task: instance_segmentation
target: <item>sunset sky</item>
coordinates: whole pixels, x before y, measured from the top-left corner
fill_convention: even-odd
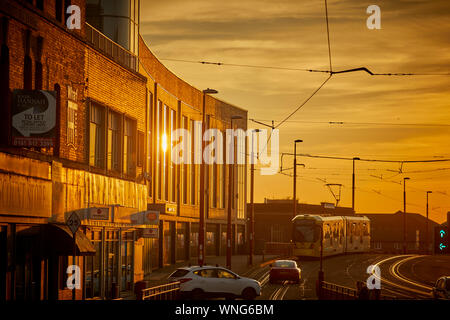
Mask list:
[[[163,60],[176,59],[251,65],[329,70],[324,1],[318,0],[227,0],[170,0],[166,1],[141,1],[141,34],[154,53],[172,72],[199,89],[213,88],[219,91],[218,98],[248,110],[248,118],[268,123],[273,119],[277,123],[298,107],[327,77],[325,73],[226,66],[214,66]],[[329,156],[360,157],[366,159],[410,160],[450,159],[450,76],[425,75],[415,76],[371,76],[364,72],[335,74],[320,91],[287,122],[280,126],[280,152],[293,152],[293,141],[298,138],[305,141],[298,145],[298,153]],[[388,1],[330,0],[328,6],[333,71],[363,67],[377,73],[449,74],[450,70],[450,0],[392,0]],[[400,174],[400,163],[357,162],[356,209],[357,213],[392,213],[403,208],[403,176],[412,178],[407,183],[407,211],[425,214],[426,190],[434,191],[430,198],[430,218],[438,222],[444,221],[450,208],[450,162],[403,164]],[[306,168],[299,167],[297,196],[301,202],[316,204],[335,201],[324,181],[343,184],[340,206],[351,206],[351,161],[299,157],[297,162],[305,164]],[[284,175],[264,176],[256,174],[255,200],[261,202],[266,198],[292,198],[292,178]],[[369,30],[366,25],[367,7],[374,4],[381,8],[381,30]],[[292,167],[292,157],[285,157],[284,167]],[[249,121],[249,127],[258,128],[262,127]],[[332,121],[345,124],[328,124]]]

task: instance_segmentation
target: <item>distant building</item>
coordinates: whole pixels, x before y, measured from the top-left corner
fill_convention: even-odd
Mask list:
[[[374,251],[386,253],[403,253],[403,212],[399,211],[393,214],[360,214],[367,217],[371,220],[371,247]],[[426,230],[426,217],[416,213],[406,213],[406,233],[407,251],[408,253],[425,252],[427,247],[426,242],[427,233]],[[433,240],[433,233],[434,227],[438,225],[435,221],[429,220],[428,227],[428,232],[429,242],[428,249],[431,250],[431,244]]]
[[[293,201],[277,199],[275,200],[265,199],[265,203],[254,203],[254,209],[255,215],[254,219],[255,223],[255,253],[261,253],[264,247],[264,242],[290,242],[292,231],[291,220],[293,217]],[[334,204],[324,202],[319,205],[297,203],[297,214],[333,215],[344,216],[354,215],[353,209],[346,207],[335,207]],[[250,204],[247,204],[247,211],[250,212],[251,208]]]

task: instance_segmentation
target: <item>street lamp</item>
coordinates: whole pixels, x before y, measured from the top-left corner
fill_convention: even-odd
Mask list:
[[[294,164],[293,187],[293,215],[292,219],[294,219],[297,213],[297,209],[296,192],[296,187],[297,169],[297,163],[296,158],[297,154],[296,151],[296,147],[297,143],[300,143],[304,141],[302,140],[298,139],[294,141]]]
[[[410,178],[408,177],[404,177],[403,182],[404,189],[403,192],[403,215],[403,252],[405,255],[407,250],[406,237],[406,196],[406,180],[410,180]]]
[[[360,158],[356,157],[354,157],[353,160],[353,165],[352,182],[352,209],[355,214],[355,162],[356,160],[360,160]]]
[[[232,204],[235,200],[234,193],[234,164],[235,162],[233,158],[233,162],[229,166],[229,189],[228,204],[227,227],[227,246],[226,265],[228,269],[231,269],[231,259],[232,253],[231,240],[232,226],[231,228],[232,222]],[[240,116],[231,116],[231,128],[233,131],[233,120],[238,120],[243,118]],[[232,131],[233,147],[234,149],[234,134]]]
[[[206,98],[206,94],[215,94],[219,92],[213,89],[208,88],[203,90],[202,103],[202,145],[201,152],[200,175],[200,192],[199,225],[199,233],[198,262],[199,266],[203,266],[204,262],[205,240],[205,169],[203,157],[203,151],[205,147],[205,142],[203,138],[205,132],[206,104],[205,102]]]
[[[426,194],[426,252],[428,255],[429,249],[429,236],[428,232],[429,218],[429,194],[433,193],[431,192],[433,191],[427,191]]]
[[[254,164],[255,160],[254,153],[254,137],[253,133],[257,133],[261,131],[260,129],[255,129],[253,130],[252,131],[252,140],[251,163],[251,189],[250,198],[251,206],[250,210],[249,227],[249,265],[253,265],[253,261],[254,241]]]

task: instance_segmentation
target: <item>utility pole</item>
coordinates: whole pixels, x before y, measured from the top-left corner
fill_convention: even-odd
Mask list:
[[[427,191],[426,194],[426,252],[428,255],[429,251],[429,230],[428,232],[429,224],[429,194],[433,193],[431,192],[433,191]]]
[[[257,132],[261,132],[260,131],[259,129],[255,129],[253,130],[252,131],[252,142],[251,165],[251,187],[250,200],[251,204],[250,208],[249,229],[249,265],[253,265],[254,240],[254,164],[255,160],[254,153],[254,137],[253,133]]]
[[[293,183],[293,213],[292,220],[297,214],[297,208],[296,189],[297,169],[297,162],[296,155],[297,157],[296,148],[297,143],[300,143],[304,141],[299,139],[298,139],[294,141],[294,165],[293,170],[294,168]]]
[[[353,160],[353,165],[352,182],[352,209],[355,214],[355,160],[360,160],[360,158],[356,157],[354,157]]]
[[[407,243],[406,231],[407,233],[406,226],[406,180],[410,180],[410,178],[408,177],[404,177],[403,182],[404,182],[403,187],[404,185],[403,196],[403,238],[403,254],[406,254],[407,250]]]
[[[226,267],[231,270],[231,265],[232,249],[231,245],[232,231],[232,203],[234,203],[234,193],[233,189],[234,183],[234,158],[231,164],[229,164],[229,188],[228,204],[227,227],[227,242],[226,263]],[[233,149],[233,155],[234,153],[234,145],[233,120],[243,119],[241,116],[231,116],[231,124],[232,134],[231,138]]]
[[[219,92],[215,90],[210,88],[203,90],[202,116],[202,135],[201,140],[202,140],[200,171],[200,188],[199,223],[199,235],[198,262],[199,266],[203,266],[204,262],[205,250],[205,190],[205,166],[203,157],[203,153],[205,146],[204,138],[206,123],[205,125],[206,117],[206,104],[205,102],[206,98],[206,94],[214,94]]]

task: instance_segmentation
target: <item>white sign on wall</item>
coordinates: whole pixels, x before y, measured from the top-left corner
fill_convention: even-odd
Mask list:
[[[12,115],[12,143],[14,146],[27,147],[51,147],[55,144],[56,129],[56,91],[34,90],[25,90],[15,89],[13,92]]]

